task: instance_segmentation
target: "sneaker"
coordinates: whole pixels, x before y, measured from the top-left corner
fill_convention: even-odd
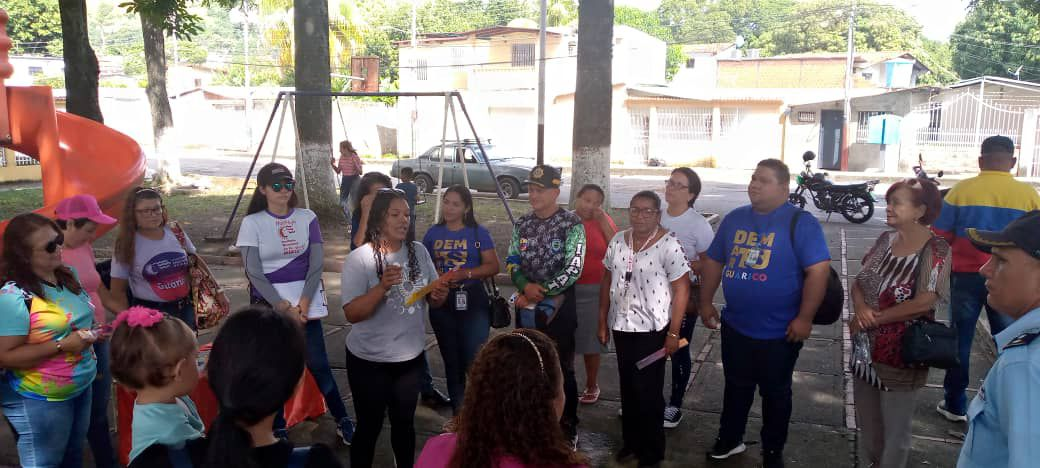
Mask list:
[[[708,454],[709,458],[717,460],[723,460],[746,451],[746,445],[742,442],[738,442],[734,444],[726,444],[719,438],[717,438],[714,446]]]
[[[339,422],[337,430],[337,434],[341,439],[345,445],[350,446],[351,444],[355,429],[353,421],[348,417],[344,417]]]
[[[682,419],[682,414],[681,410],[677,407],[671,406],[667,406],[664,412],[663,428],[674,428],[678,426]]]
[[[763,461],[763,468],[783,468],[784,466],[782,452],[776,451],[763,451],[762,455]]]
[[[945,400],[940,400],[936,407],[936,411],[946,419],[952,422],[967,422],[967,418],[966,415],[960,414],[955,413],[946,409]]]
[[[289,437],[287,429],[283,428],[279,429],[277,429],[273,430],[273,434],[276,439],[287,440],[289,439]]]

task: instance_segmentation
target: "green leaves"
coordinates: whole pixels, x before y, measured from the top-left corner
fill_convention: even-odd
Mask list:
[[[980,0],[971,9],[964,21],[957,26],[951,38],[951,45],[953,49],[952,65],[955,71],[965,78],[989,75],[1014,78],[1014,72],[1019,71],[1019,79],[1030,81],[1040,81],[1040,37],[1040,16],[1029,13],[1040,8],[1040,2],[1035,1],[1001,2]]]

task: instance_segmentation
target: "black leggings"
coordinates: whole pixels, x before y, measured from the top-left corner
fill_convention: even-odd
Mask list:
[[[414,417],[419,393],[419,381],[423,371],[424,353],[405,362],[386,363],[369,361],[356,356],[346,349],[346,364],[349,383],[353,398],[357,423],[350,452],[351,466],[357,468],[365,468],[373,466],[375,447],[383,425],[384,415],[389,414],[391,429],[391,443],[398,467],[405,468],[413,466],[415,449]]]

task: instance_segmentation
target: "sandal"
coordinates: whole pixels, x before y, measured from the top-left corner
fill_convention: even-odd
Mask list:
[[[600,388],[596,387],[594,391],[588,388],[585,389],[583,394],[579,398],[579,402],[583,404],[593,404],[597,402],[599,398],[600,394]]]

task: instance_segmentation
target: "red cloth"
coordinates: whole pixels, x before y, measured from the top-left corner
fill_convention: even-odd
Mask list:
[[[324,398],[309,371],[305,369],[299,385],[290,400],[285,403],[284,410],[287,426],[291,427],[305,420],[319,417],[327,411]],[[116,391],[118,446],[120,461],[123,465],[129,465],[129,454],[132,447],[132,424],[134,403],[137,393],[117,384]],[[204,425],[208,429],[217,415],[219,407],[205,375],[201,375],[199,383],[189,396],[195,404]],[[204,345],[199,349],[204,351],[209,349],[212,345]]]
[[[577,284],[600,284],[605,273],[605,268],[603,262],[610,239],[606,238],[600,228],[598,221],[592,220],[584,220],[583,224],[586,236],[586,250],[585,259],[581,276],[577,279]],[[610,225],[616,229],[614,221],[607,214],[607,219]]]

